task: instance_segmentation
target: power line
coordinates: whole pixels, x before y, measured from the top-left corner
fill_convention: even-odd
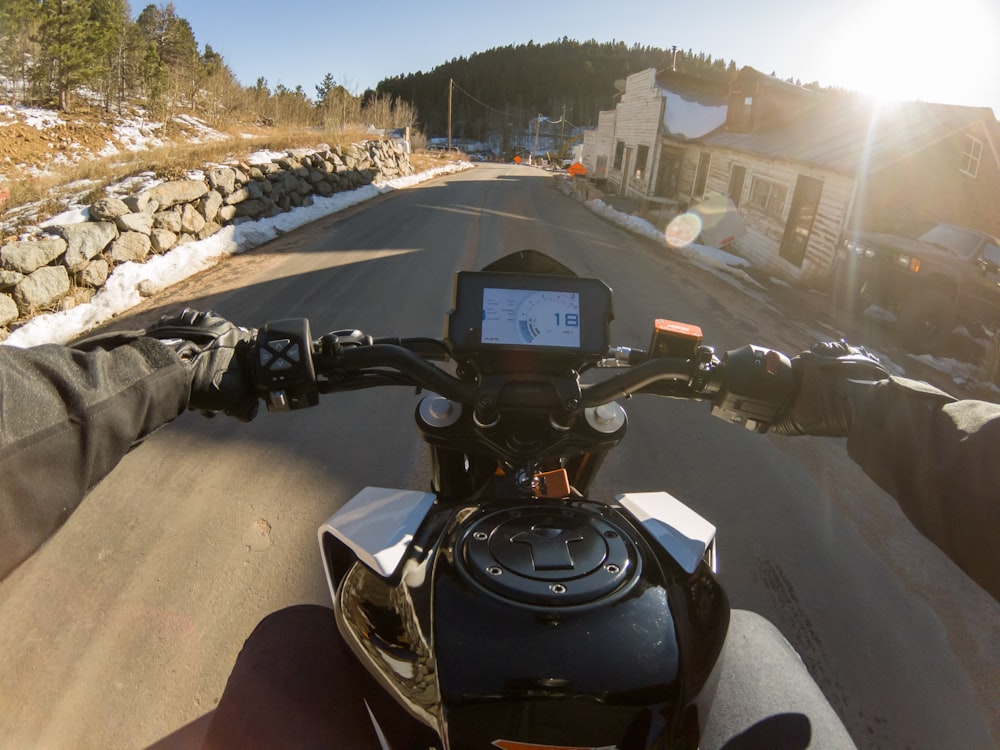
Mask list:
[[[505,110],[501,110],[482,101],[463,88],[451,78],[451,85],[477,103],[489,110],[505,117],[509,116],[509,112]],[[565,119],[565,116],[557,120],[548,117],[540,114],[540,117],[551,124],[559,124],[564,123],[575,129],[576,125]]]

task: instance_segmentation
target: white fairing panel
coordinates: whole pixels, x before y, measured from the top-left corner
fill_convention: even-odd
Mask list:
[[[396,571],[412,541],[413,537],[435,500],[434,494],[416,491],[373,487],[366,487],[336,512],[319,530],[321,548],[324,534],[329,533],[351,549],[360,561],[376,573],[384,577],[391,577]]]
[[[687,573],[693,573],[700,562],[712,548],[716,533],[715,526],[667,492],[648,492],[644,493],[630,493],[616,496],[616,500],[640,522],[681,566]]]

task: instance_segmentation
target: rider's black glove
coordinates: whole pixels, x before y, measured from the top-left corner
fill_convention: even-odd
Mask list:
[[[793,397],[774,423],[771,431],[786,435],[806,435],[847,437],[853,425],[858,404],[873,383],[888,378],[889,372],[862,347],[854,347],[842,341],[819,343],[791,360],[796,383]]]
[[[242,421],[250,421],[257,414],[258,400],[252,380],[249,360],[256,333],[255,329],[241,328],[212,312],[200,312],[186,308],[178,315],[161,317],[159,322],[146,331],[146,335],[160,340],[171,347],[188,366],[191,372],[191,387],[188,408],[212,415],[219,410]]]

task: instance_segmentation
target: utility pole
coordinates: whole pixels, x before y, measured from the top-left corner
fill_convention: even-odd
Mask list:
[[[531,155],[531,158],[529,163],[533,164],[535,156],[538,150],[539,130],[541,115],[542,114],[538,113],[536,119],[536,131],[535,135],[533,151]]]
[[[448,143],[448,151],[450,154],[452,146],[452,103],[453,79],[449,78],[448,105],[448,135],[447,139]]]
[[[562,107],[561,125],[560,136],[560,150],[565,143],[565,136],[564,136],[566,117],[566,106],[565,101]]]

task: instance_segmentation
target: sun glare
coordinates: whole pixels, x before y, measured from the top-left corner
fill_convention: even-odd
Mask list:
[[[847,20],[828,39],[827,64],[831,83],[866,93],[885,100],[920,100],[975,105],[987,105],[990,90],[997,87],[1000,74],[1000,11],[990,6],[995,0],[874,0],[862,12]]]

